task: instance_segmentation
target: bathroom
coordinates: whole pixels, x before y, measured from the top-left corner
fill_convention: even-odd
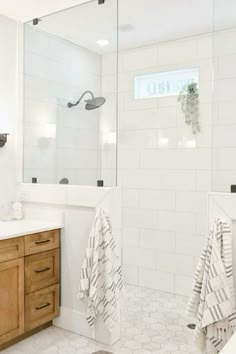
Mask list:
[[[22,0],[20,5],[16,0],[0,1],[0,44],[2,52],[0,59],[0,160],[3,165],[0,176],[0,299],[0,350],[4,353],[86,353],[107,352],[117,354],[158,354],[212,353],[233,354],[236,350],[236,334],[219,351],[203,350],[194,341],[196,319],[185,312],[192,295],[196,269],[214,220],[226,219],[233,236],[236,217],[236,168],[234,155],[236,151],[236,68],[236,6],[233,0],[60,0]],[[109,215],[124,282],[124,300],[119,303],[121,316],[112,330],[108,329],[101,317],[91,326],[86,322],[87,304],[80,300],[81,271],[95,219],[102,209]],[[233,277],[236,283],[236,270],[234,264],[236,257],[236,243],[231,242]],[[11,311],[12,300],[6,288],[18,294],[16,307]],[[36,308],[36,314],[28,309],[36,299],[36,293],[41,302]],[[49,306],[49,296],[45,289],[53,295],[54,307]],[[44,312],[44,320],[37,314]],[[6,331],[6,318],[10,318]]]

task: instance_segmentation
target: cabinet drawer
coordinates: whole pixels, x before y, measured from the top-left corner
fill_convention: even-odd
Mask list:
[[[24,255],[24,239],[23,237],[19,237],[17,238],[13,238],[5,240],[1,240],[0,243],[0,262],[2,262],[14,259],[23,257]]]
[[[54,249],[59,247],[59,230],[50,230],[52,231],[48,231],[29,235],[25,236],[24,240],[25,242],[25,255],[29,255],[49,250]]]
[[[25,329],[28,331],[50,321],[59,315],[59,285],[57,284],[30,294],[25,296]]]
[[[38,254],[32,255],[25,257],[25,293],[28,294],[35,291],[57,283],[59,282],[59,249],[54,249],[54,250],[43,252]]]

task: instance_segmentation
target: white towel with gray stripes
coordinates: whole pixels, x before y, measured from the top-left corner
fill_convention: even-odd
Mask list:
[[[118,255],[117,256],[115,241],[113,236],[110,218],[103,209],[99,209],[95,217],[89,237],[86,253],[81,272],[80,281],[80,289],[79,296],[81,300],[87,303],[87,320],[91,328],[94,324],[99,315],[100,315],[104,322],[107,329],[111,331],[113,327],[120,323],[120,311],[121,305],[124,295],[124,286],[121,266]]]
[[[232,236],[230,228],[227,222],[223,221],[218,218],[214,222],[210,231],[195,274],[195,280],[191,297],[188,304],[187,310],[188,314],[196,316],[196,328],[194,334],[194,340],[203,353],[211,354],[215,354],[220,352],[235,330],[236,318],[234,288],[232,270]]]

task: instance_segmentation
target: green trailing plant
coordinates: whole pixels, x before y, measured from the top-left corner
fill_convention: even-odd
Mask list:
[[[187,125],[191,125],[193,134],[197,134],[200,130],[199,115],[199,96],[198,87],[197,83],[190,83],[192,84],[187,84],[181,91],[179,95],[178,101],[182,103],[181,104],[182,110],[185,116],[185,122]]]

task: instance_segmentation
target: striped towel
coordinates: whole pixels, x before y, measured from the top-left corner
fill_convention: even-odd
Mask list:
[[[107,329],[111,331],[114,326],[120,323],[120,308],[124,293],[124,287],[122,271],[118,256],[116,252],[116,247],[114,238],[112,232],[110,217],[101,208],[96,215],[93,224],[89,237],[88,245],[80,276],[80,289],[79,296],[81,300],[87,303],[87,320],[90,326],[94,325],[99,314],[101,316]]]
[[[232,236],[230,228],[227,222],[216,219],[213,224],[208,237],[195,274],[195,280],[191,297],[188,304],[187,310],[188,314],[196,316],[196,327],[194,335],[194,340],[203,353],[212,354],[219,353],[235,330],[236,320],[236,316],[234,290],[232,270]]]

